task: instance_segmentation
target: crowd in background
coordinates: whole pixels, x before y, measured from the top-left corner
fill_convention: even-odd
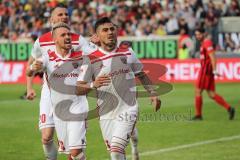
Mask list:
[[[137,0],[133,1],[129,0],[71,0],[17,0],[2,0],[0,6],[0,38],[15,40],[19,38],[24,38],[34,36],[32,35],[38,36],[49,30],[50,26],[48,19],[50,15],[50,10],[59,3],[64,3],[68,6],[68,10],[71,22],[72,31],[83,35],[84,36],[90,36],[93,32],[93,25],[98,18],[104,16],[109,16],[119,27],[119,36],[159,36],[184,34],[190,37],[194,36],[194,29],[200,27],[204,27],[211,36],[214,43],[218,49],[222,49],[234,51],[239,48],[239,35],[235,35],[235,41],[230,34],[223,35],[225,40],[223,46],[219,46],[219,35],[218,28],[219,18],[225,16],[240,16],[240,6],[238,0],[218,0],[212,1],[210,0],[205,3],[201,0]]]

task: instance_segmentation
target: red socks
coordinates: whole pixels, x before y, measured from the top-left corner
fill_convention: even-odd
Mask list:
[[[202,114],[202,96],[196,96],[195,99],[195,112],[196,114],[194,115],[198,116],[201,116]],[[221,95],[215,94],[215,97],[214,95],[213,100],[215,100],[215,102],[222,106],[227,110],[231,109],[230,108],[230,105],[222,98],[224,97],[219,96]]]
[[[202,114],[202,96],[196,96],[195,99],[195,108],[196,116],[201,116]]]
[[[213,99],[215,100],[215,102],[222,106],[227,110],[231,109],[230,108],[230,105],[223,99],[224,98],[219,95],[217,94],[216,93]]]

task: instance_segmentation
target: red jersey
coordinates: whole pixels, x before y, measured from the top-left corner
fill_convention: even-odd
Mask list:
[[[204,74],[211,75],[212,73],[212,69],[213,71],[212,67],[211,60],[209,56],[209,54],[215,53],[214,52],[214,50],[212,41],[208,39],[204,39],[204,40],[201,45],[200,48],[200,60],[202,73],[200,74]]]
[[[209,90],[214,91],[215,89],[215,82],[214,77],[213,70],[210,57],[209,55],[214,53],[213,44],[212,46],[212,41],[208,39],[205,39],[202,43],[200,49],[200,58],[201,66],[198,77],[197,84],[197,88]]]

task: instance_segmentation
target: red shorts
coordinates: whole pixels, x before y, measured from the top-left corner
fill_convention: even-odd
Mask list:
[[[215,84],[214,75],[212,74],[209,75],[205,74],[200,74],[201,72],[200,70],[198,77],[196,85],[196,87],[200,89],[205,90],[215,91]]]

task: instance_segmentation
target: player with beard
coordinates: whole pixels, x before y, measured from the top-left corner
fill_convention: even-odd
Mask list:
[[[125,149],[127,146],[136,123],[138,114],[138,106],[136,98],[136,90],[135,77],[139,78],[144,87],[150,95],[151,102],[154,104],[155,111],[160,110],[161,102],[158,97],[156,91],[151,82],[143,70],[143,66],[136,56],[133,50],[129,47],[122,47],[121,45],[117,45],[117,28],[108,17],[103,17],[96,22],[95,27],[96,33],[101,45],[97,50],[84,58],[77,84],[77,94],[82,95],[86,94],[93,89],[97,89],[97,103],[98,113],[100,120],[100,125],[103,137],[110,154],[112,160],[125,160]]]

